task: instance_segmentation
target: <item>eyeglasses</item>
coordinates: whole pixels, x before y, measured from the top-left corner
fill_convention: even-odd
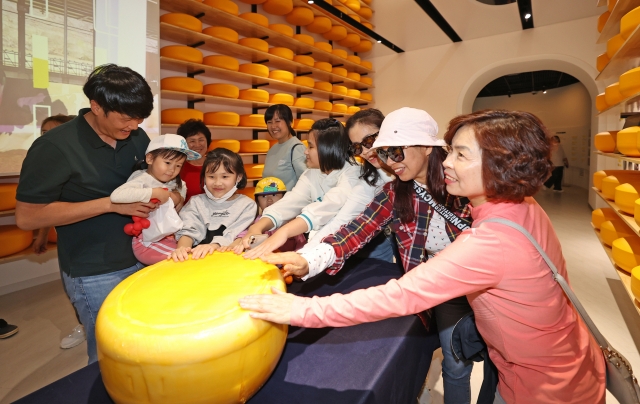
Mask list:
[[[371,134],[364,137],[361,142],[355,142],[351,144],[350,148],[353,155],[359,155],[363,152],[363,148],[370,149],[373,145],[379,133],[380,132],[378,132]]]
[[[402,162],[405,158],[404,152],[403,150],[412,146],[390,146],[385,150],[381,148],[376,149],[379,158],[384,162],[390,159],[395,162]]]

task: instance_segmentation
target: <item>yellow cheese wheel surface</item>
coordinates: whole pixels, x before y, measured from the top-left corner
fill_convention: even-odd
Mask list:
[[[616,105],[624,100],[624,96],[620,93],[619,88],[619,83],[617,82],[610,85],[605,88],[605,100],[608,105],[612,106]]]
[[[250,127],[255,127],[266,128],[266,124],[264,120],[264,114],[246,114],[244,115],[240,115],[240,121],[239,126]]]
[[[0,257],[8,256],[24,250],[30,246],[33,241],[33,232],[20,229],[14,225],[4,225],[0,227]]]
[[[299,130],[303,131],[310,130],[315,120],[304,118],[300,119],[295,119],[294,121],[293,128]],[[305,144],[306,148],[307,147],[309,145]]]
[[[640,189],[640,182],[632,183],[625,183],[615,188],[615,202],[621,211],[626,213],[630,215],[634,215],[635,205],[635,201],[640,197],[636,189]]]
[[[606,53],[606,52],[597,57],[596,64],[597,69],[600,73],[605,67],[609,63],[610,59]]]
[[[348,78],[355,81],[360,81],[361,76],[360,75],[359,73],[353,72],[348,72],[347,74],[347,78]]]
[[[602,111],[607,109],[610,106],[606,103],[605,94],[606,93],[600,93],[596,98],[596,108],[598,111]]]
[[[619,34],[613,37],[607,41],[607,50],[606,52],[609,58],[613,58],[613,57],[624,43],[626,39]]]
[[[309,45],[313,46],[315,43],[315,41],[313,37],[309,35],[303,34],[294,34],[293,37],[295,39]]]
[[[294,98],[291,94],[277,93],[275,94],[271,94],[269,99],[269,103],[276,104],[283,104],[289,106],[293,106],[294,102]]]
[[[294,52],[290,49],[282,47],[273,47],[269,49],[269,53],[286,59],[289,60],[293,60],[294,56]]]
[[[261,178],[264,167],[264,164],[244,164],[244,167],[247,178]]]
[[[213,139],[209,147],[208,151],[214,150],[216,148],[225,148],[234,152],[234,153],[238,153],[240,150],[240,141],[233,139]]]
[[[599,230],[603,222],[612,220],[618,218],[617,213],[611,208],[600,208],[602,209],[597,209],[592,212],[592,223],[595,228]]]
[[[200,110],[185,108],[175,108],[171,109],[165,109],[161,111],[161,122],[165,124],[177,124],[179,125],[190,119],[203,120],[203,114]]]
[[[306,25],[306,29],[310,32],[318,34],[322,34],[327,32],[331,29],[332,25],[331,21],[328,17],[319,16],[314,18],[314,19],[310,24]]]
[[[169,24],[181,27],[190,30],[198,32],[202,32],[202,22],[198,19],[190,15],[185,14],[181,13],[168,13],[160,16],[160,21]]]
[[[598,19],[597,26],[597,28],[598,32],[602,32],[603,29],[611,13],[607,9],[607,11],[600,15]]]
[[[294,106],[301,108],[304,108],[313,109],[315,105],[315,101],[313,99],[305,97],[299,97],[301,98],[297,98],[294,102]]]
[[[331,72],[333,68],[331,64],[327,62],[315,62],[314,67],[321,70],[328,72]]]
[[[347,113],[350,114],[354,114],[360,111],[361,109],[360,107],[356,106],[349,106],[347,109]]]
[[[320,42],[315,42],[314,45],[317,48],[329,53],[331,53],[333,49],[333,47],[330,43],[326,42],[318,41]]]
[[[309,76],[295,76],[294,79],[293,83],[297,85],[308,87],[314,87],[315,82],[313,78]]]
[[[618,0],[609,0],[607,1],[608,11],[612,12]]]
[[[166,403],[245,402],[261,387],[276,366],[286,340],[287,327],[252,318],[238,304],[238,299],[249,294],[271,293],[271,287],[285,292],[284,283],[277,267],[258,260],[247,260],[231,252],[223,253],[215,252],[202,259],[182,262],[164,261],[143,269],[124,280],[111,292],[102,305],[96,321],[96,337],[101,375],[106,389],[114,401],[121,403],[162,402]]]
[[[333,88],[333,85],[329,82],[328,82],[319,81],[315,83],[314,87],[319,90],[323,91],[332,92]]]
[[[361,76],[360,81],[362,83],[368,85],[372,85],[373,83],[373,79],[371,77]]]
[[[3,211],[15,209],[16,205],[16,197],[17,183],[0,183],[0,211]]]
[[[354,63],[359,64],[361,63],[361,58],[359,56],[355,55],[347,55],[347,60],[348,60]]]
[[[361,96],[360,98],[364,100],[371,101],[373,100],[372,94],[370,93],[365,92],[361,92]]]
[[[226,12],[234,15],[238,15],[238,11],[239,9],[237,4],[232,1],[228,0],[204,0],[203,3],[204,4],[214,8],[219,9]]]
[[[327,101],[316,101],[315,104],[315,109],[320,110],[327,111],[331,111],[333,107],[333,105],[331,102]]]
[[[237,32],[229,28],[225,27],[215,26],[210,26],[212,27],[205,28],[202,32],[207,35],[220,39],[235,43],[238,43],[239,39],[239,36]]]
[[[259,139],[255,140],[240,140],[240,153],[266,153],[269,149],[269,142],[266,140]]]
[[[265,103],[269,101],[269,94],[266,90],[260,89],[243,89],[245,90],[240,90],[239,95],[239,99],[260,102],[265,102]]]
[[[631,170],[601,170],[593,173],[593,185],[601,192],[603,188],[603,180],[611,175],[618,183],[614,186],[620,185],[620,181],[625,182],[634,181],[640,178],[640,172]]]
[[[616,144],[614,139],[612,135],[608,132],[603,132],[595,135],[594,140],[595,145],[596,149],[602,152],[609,153],[613,153],[615,150]]]
[[[371,30],[375,29],[374,28],[374,27],[371,23],[363,21],[362,24],[364,26]]]
[[[294,79],[294,75],[291,72],[283,70],[274,70],[269,72],[269,78],[282,81],[289,83],[293,83]]]
[[[209,125],[218,126],[230,126],[234,127],[239,125],[239,115],[234,112],[209,112],[204,114],[203,120],[205,124]]]
[[[293,28],[288,25],[284,24],[270,24],[269,27],[272,30],[289,37],[293,37],[294,33],[294,32]]]
[[[640,199],[639,199],[634,202],[634,219],[637,225],[638,224],[640,227]]]
[[[619,85],[619,89],[623,96],[628,97],[640,92],[640,67],[637,67],[628,71],[624,73],[620,76]]]
[[[343,39],[338,42],[339,45],[345,47],[350,48],[359,44],[361,40],[360,36],[356,34],[350,33]]]
[[[360,98],[361,94],[361,91],[356,89],[348,89],[346,95],[350,97],[359,98]]]
[[[294,8],[292,0],[267,0],[263,5],[263,10],[270,14],[282,16],[287,14],[291,12]]]
[[[371,19],[373,16],[373,11],[371,8],[367,7],[362,7],[357,13],[363,18],[367,19]]]
[[[333,25],[331,29],[323,34],[322,35],[325,39],[333,41],[339,41],[347,37],[347,31],[345,27],[337,25]]]
[[[346,113],[347,111],[347,105],[338,103],[334,104],[333,103],[332,111],[338,113]]]
[[[248,13],[243,13],[239,15],[239,17],[256,24],[264,27],[268,27],[269,25],[269,21],[267,17],[263,15],[257,13],[247,12]]]
[[[194,48],[186,46],[180,45],[169,45],[171,46],[166,46],[160,49],[160,54],[161,56],[185,61],[195,63],[203,63],[203,56],[202,52]]]
[[[292,11],[286,15],[286,21],[290,24],[296,26],[306,26],[314,22],[315,17],[313,12],[310,8],[306,7],[294,7]]]
[[[200,94],[203,92],[203,84],[198,80],[194,78],[184,77],[168,77],[161,80],[161,90],[167,90],[184,92]]]
[[[356,45],[349,48],[353,51],[360,53],[364,53],[368,52],[372,50],[373,44],[370,40],[363,39]]]
[[[346,51],[342,49],[333,49],[332,53],[336,56],[346,59],[348,55],[347,51]]]
[[[347,95],[347,87],[339,85],[333,85],[332,88],[332,92],[341,95]]]
[[[612,257],[615,263],[622,269],[630,273],[634,267],[640,265],[640,239],[636,236],[631,236],[633,237],[619,238],[613,241],[612,246]]]
[[[203,94],[214,96],[236,99],[239,97],[239,88],[234,85],[223,83],[214,83],[203,86]]]
[[[203,59],[202,63],[209,66],[220,68],[233,71],[239,71],[239,61],[232,57],[224,55],[210,55]]]
[[[619,152],[627,156],[636,157],[640,157],[640,127],[636,126],[626,128],[619,131],[616,136],[616,146]]]
[[[359,11],[361,8],[360,0],[346,0],[344,4],[350,9],[354,11]]]
[[[267,66],[261,64],[247,63],[248,64],[243,64],[239,66],[239,70],[237,71],[244,73],[253,75],[266,78],[269,77],[269,70]]]
[[[640,24],[640,7],[637,7],[632,10],[623,16],[620,21],[620,34],[625,40],[629,38],[633,32]]]
[[[362,60],[360,64],[363,67],[367,69],[371,70],[373,69],[373,65],[372,62],[364,60]]]
[[[314,66],[315,61],[313,57],[306,55],[296,55],[293,60],[298,63],[300,63],[309,66]]]
[[[630,237],[635,235],[628,225],[618,218],[613,219],[602,223],[600,229],[600,235],[604,244],[610,246],[611,246],[614,241],[615,240],[622,237]]]
[[[640,266],[636,267],[634,267],[631,272],[631,277],[630,284],[632,293],[634,296],[636,300],[640,300]]]
[[[268,52],[269,48],[269,44],[265,41],[261,39],[257,38],[241,38],[238,43],[241,45],[257,50],[264,52]]]

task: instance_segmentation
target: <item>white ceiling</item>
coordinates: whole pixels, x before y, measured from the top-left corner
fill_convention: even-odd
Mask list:
[[[414,0],[374,0],[372,6],[375,11],[373,22],[376,26],[376,32],[404,50],[408,51],[447,44],[452,42]],[[464,41],[522,30],[517,3],[496,6],[484,4],[474,0],[431,0],[434,6]],[[532,0],[534,27],[540,27],[599,15],[606,11],[606,7],[596,7],[596,0]],[[384,46],[377,44],[371,56],[380,56],[394,53]]]

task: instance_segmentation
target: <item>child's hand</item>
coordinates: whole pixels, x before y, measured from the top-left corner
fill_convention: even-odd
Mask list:
[[[287,240],[286,236],[283,232],[277,231],[261,244],[254,248],[246,252],[243,256],[248,259],[255,259],[265,254],[268,254],[276,250],[284,244]]]
[[[197,246],[192,249],[192,259],[196,260],[202,258],[206,257],[208,255],[212,254],[212,253],[220,248],[220,245],[216,243],[211,243],[213,244],[201,244]]]
[[[242,242],[242,238],[236,238],[231,244],[227,246],[223,246],[218,249],[219,252],[224,252],[231,251],[235,253],[236,254],[241,254],[244,250],[244,248]]]
[[[242,244],[244,249],[249,249],[251,245],[251,241],[252,236],[262,235],[261,234],[263,233],[253,230],[252,227],[249,227],[246,234],[241,240],[242,240]]]
[[[151,199],[158,199],[160,204],[163,204],[168,201],[168,200],[171,196],[171,192],[164,188],[157,187],[159,188],[153,188],[152,191]]]
[[[175,191],[171,192],[170,193],[170,197],[173,201],[175,207],[178,212],[181,207],[182,207],[183,199],[179,192]]]
[[[168,255],[167,259],[173,259],[175,263],[176,262],[181,262],[185,261],[189,259],[189,253],[192,252],[192,248],[188,247],[178,247],[177,249],[173,251],[170,255]]]

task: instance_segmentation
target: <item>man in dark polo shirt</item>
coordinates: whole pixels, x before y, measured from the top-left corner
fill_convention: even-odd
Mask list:
[[[109,197],[114,189],[126,182],[132,171],[136,161],[144,159],[149,137],[138,125],[152,113],[153,97],[149,86],[141,75],[128,68],[114,65],[104,65],[95,69],[88,78],[83,90],[90,102],[90,108],[81,109],[75,119],[53,129],[33,143],[23,163],[17,192],[16,221],[20,228],[29,230],[55,225],[58,235],[58,255],[65,288],[77,311],[86,333],[89,364],[97,360],[95,332],[95,320],[104,299],[118,283],[144,266],[134,258],[131,238],[122,231],[126,223],[130,223],[132,215],[143,217],[158,206],[152,203],[113,204]]]

